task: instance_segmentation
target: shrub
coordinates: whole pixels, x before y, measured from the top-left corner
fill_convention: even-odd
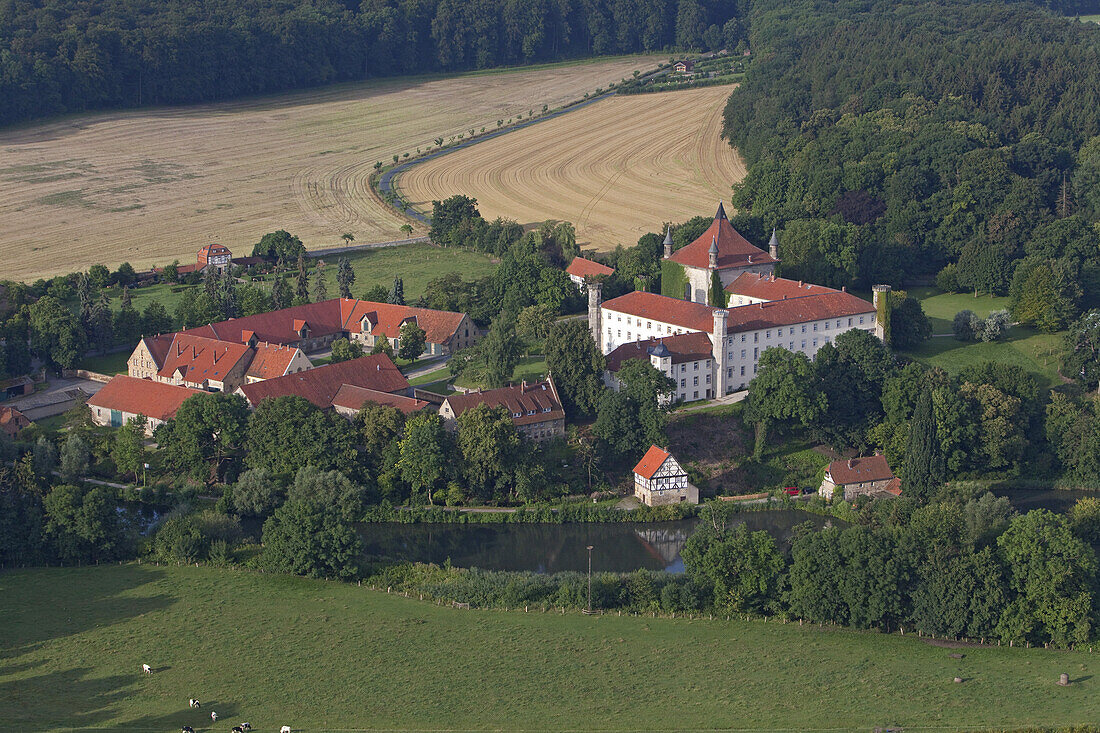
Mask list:
[[[972,341],[975,337],[975,327],[981,322],[971,310],[964,310],[955,314],[953,321],[952,328],[955,338],[961,341]]]
[[[961,292],[961,288],[957,276],[957,267],[954,263],[950,263],[943,268],[936,276],[935,281],[936,287],[945,292]]]

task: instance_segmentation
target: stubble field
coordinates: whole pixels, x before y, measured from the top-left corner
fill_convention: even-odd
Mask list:
[[[74,271],[98,262],[114,267],[125,260],[140,268],[177,259],[187,263],[201,245],[216,240],[245,255],[264,233],[282,228],[300,236],[309,248],[339,246],[343,232],[353,232],[357,243],[398,240],[405,219],[374,199],[367,184],[375,162],[430,146],[434,139],[497,126],[495,121],[563,104],[597,88],[657,65],[656,57],[628,57],[441,78],[419,77],[337,86],[235,103],[74,116],[49,123],[0,131],[0,278],[24,280]]]
[[[643,233],[660,230],[662,223],[713,213],[717,201],[729,199],[731,185],[744,177],[746,167],[736,152],[721,138],[722,112],[733,86],[720,86],[673,92],[613,97],[576,111],[420,164],[401,174],[397,186],[403,196],[421,211],[431,211],[431,202],[460,192],[477,198],[480,212],[488,218],[505,217],[527,224],[553,219],[571,221],[576,225],[578,243],[599,250],[633,245]]]

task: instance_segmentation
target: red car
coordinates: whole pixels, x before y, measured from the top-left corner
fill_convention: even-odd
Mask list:
[[[790,496],[799,496],[802,492],[800,488],[794,487],[787,487],[783,489],[785,493]]]

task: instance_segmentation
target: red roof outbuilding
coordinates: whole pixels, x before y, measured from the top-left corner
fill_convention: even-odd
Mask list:
[[[600,276],[610,276],[616,271],[612,268],[597,262],[580,257],[575,257],[570,263],[566,269],[568,275],[582,278]]]
[[[339,363],[325,365],[308,370],[245,385],[239,388],[253,408],[265,399],[293,395],[303,397],[322,409],[330,407],[343,386],[351,385],[385,393],[407,395],[411,388],[405,377],[386,354],[375,354]]]
[[[149,418],[164,421],[172,419],[183,402],[194,395],[207,393],[185,387],[122,375],[117,375],[104,385],[98,392],[88,399],[88,406],[119,411],[125,413],[145,416]]]

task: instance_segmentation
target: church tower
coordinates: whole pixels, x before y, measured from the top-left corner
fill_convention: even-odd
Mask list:
[[[663,258],[667,259],[671,257],[673,253],[673,241],[671,235],[671,226],[669,225],[666,231],[666,235],[663,243],[664,249]]]

